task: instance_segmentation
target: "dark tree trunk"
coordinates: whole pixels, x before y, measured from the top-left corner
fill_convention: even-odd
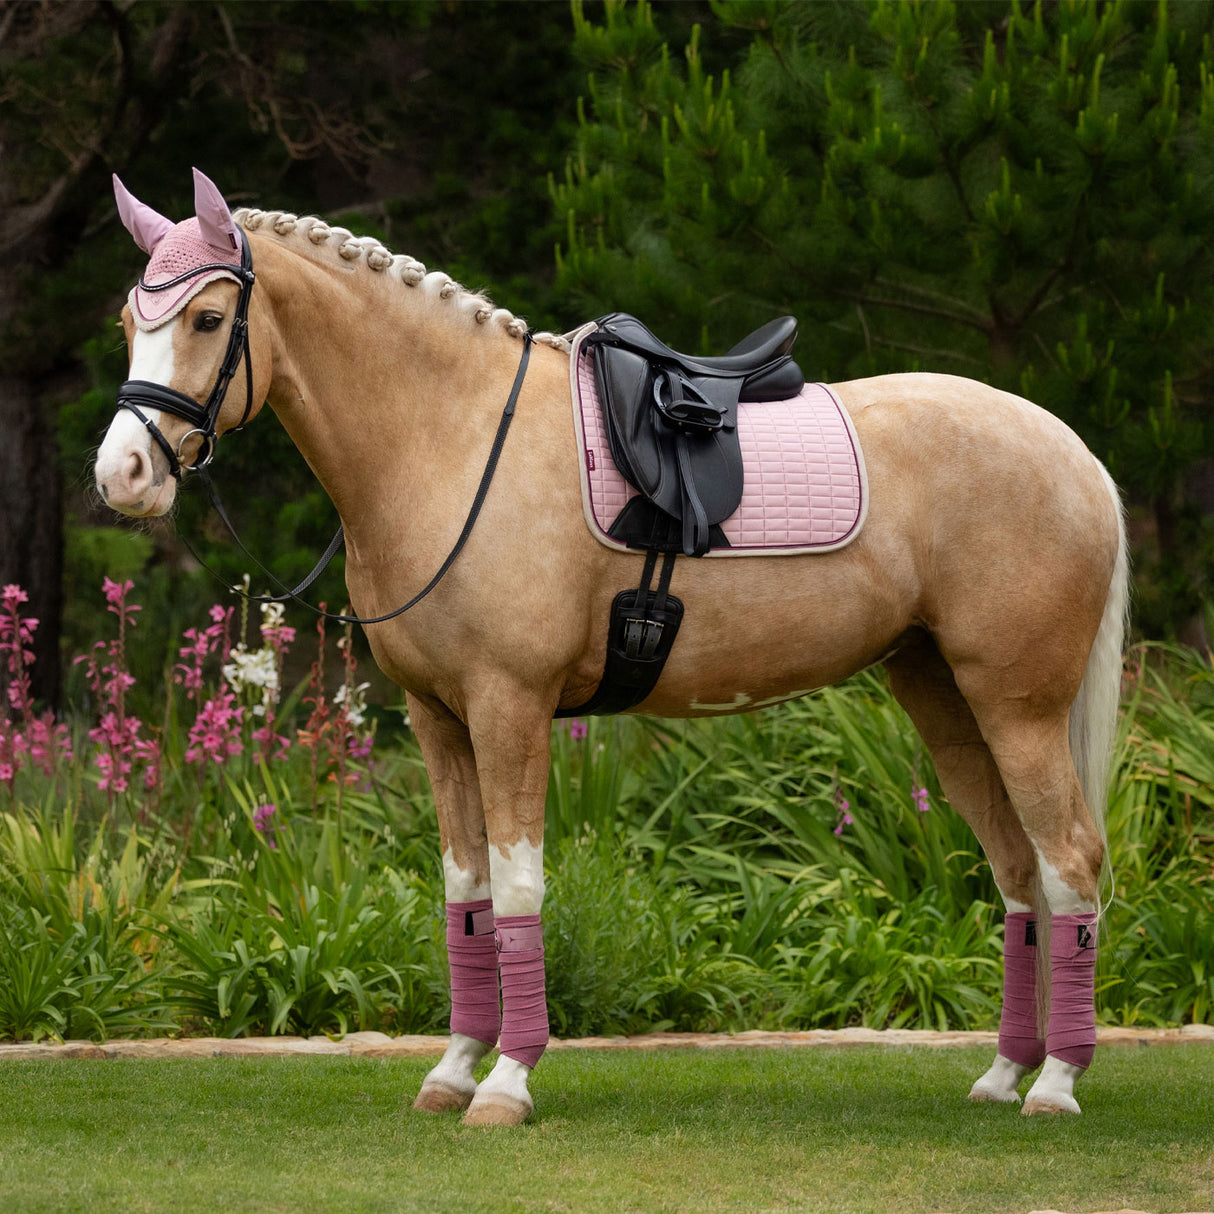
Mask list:
[[[40,620],[34,639],[33,693],[38,701],[55,705],[59,691],[59,646],[61,603],[62,545],[61,493],[53,419],[39,403],[33,382],[11,372],[0,376],[0,584],[19,583],[30,597],[22,611]]]
[[[160,22],[139,38],[128,17],[129,6],[109,2],[46,5],[29,0],[11,0],[0,8],[6,63],[32,63],[51,58],[67,76],[80,71],[73,40],[96,33],[88,44],[100,61],[76,78],[80,90],[94,99],[96,125],[77,141],[52,173],[18,172],[24,153],[46,141],[45,131],[60,120],[61,96],[16,88],[0,100],[0,145],[9,155],[0,155],[0,255],[5,267],[0,282],[0,584],[19,583],[30,597],[24,611],[40,620],[35,636],[34,695],[48,705],[56,705],[60,680],[59,653],[63,567],[62,502],[54,412],[44,385],[70,361],[80,325],[42,326],[32,338],[29,313],[31,274],[42,282],[68,265],[83,238],[96,201],[108,193],[109,174],[144,145],[172,97],[187,87],[183,73],[194,6],[167,6]],[[45,108],[42,123],[30,117]]]

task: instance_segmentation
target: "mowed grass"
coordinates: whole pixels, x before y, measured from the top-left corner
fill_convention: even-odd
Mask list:
[[[1081,1086],[1082,1118],[1024,1118],[1013,1108],[968,1103],[969,1082],[989,1063],[988,1050],[875,1049],[629,1053],[561,1052],[547,1056],[533,1079],[536,1117],[522,1130],[465,1130],[455,1116],[431,1117],[409,1109],[428,1060],[282,1059],[8,1063],[0,1067],[0,1209],[6,1214],[82,1211],[289,1211],[311,1214],[412,1211],[923,1211],[1111,1210],[1127,1206],[1152,1212],[1214,1209],[1214,1048],[1195,1046],[1149,1049],[1104,1049]]]

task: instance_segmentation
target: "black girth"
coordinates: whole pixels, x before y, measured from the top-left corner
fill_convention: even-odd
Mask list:
[[[171,474],[180,481],[184,472],[204,469],[213,459],[217,439],[216,424],[230,382],[243,358],[246,370],[246,401],[241,421],[233,430],[240,430],[247,421],[253,402],[252,372],[248,341],[248,307],[254,279],[250,245],[243,229],[238,229],[242,243],[240,268],[224,263],[212,263],[195,268],[162,284],[150,285],[140,279],[139,288],[152,292],[168,290],[202,274],[220,270],[236,274],[240,280],[240,292],[225,354],[214,385],[205,404],[200,405],[191,397],[168,386],[141,380],[127,380],[118,390],[116,401],[118,407],[128,409],[141,421],[167,458]],[[154,422],[143,412],[144,408],[168,412],[190,423],[193,428],[184,435],[175,450]],[[181,458],[181,450],[186,440],[194,434],[202,435],[198,455],[194,463],[186,465]]]

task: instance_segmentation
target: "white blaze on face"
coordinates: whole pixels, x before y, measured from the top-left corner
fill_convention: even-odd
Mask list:
[[[111,423],[99,449],[95,466],[95,480],[107,500],[117,508],[140,508],[151,484],[144,485],[140,473],[151,466],[151,437],[146,427],[131,410],[119,409]],[[136,331],[134,335],[129,378],[167,385],[171,383],[173,372],[173,324],[167,324],[151,332]],[[141,410],[153,424],[160,426],[161,411],[149,408]]]

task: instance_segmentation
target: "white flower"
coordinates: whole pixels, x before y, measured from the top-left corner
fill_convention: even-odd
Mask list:
[[[230,651],[229,662],[222,667],[222,675],[234,692],[238,694],[248,687],[262,688],[262,703],[253,708],[253,715],[264,716],[267,708],[276,703],[279,692],[279,681],[276,655],[272,648],[265,647],[250,653],[242,642]]]
[[[346,704],[346,716],[349,723],[356,728],[362,725],[365,720],[366,709],[365,692],[370,686],[369,682],[364,682],[355,687],[344,684],[337,690],[333,698],[333,703],[338,706]]]

